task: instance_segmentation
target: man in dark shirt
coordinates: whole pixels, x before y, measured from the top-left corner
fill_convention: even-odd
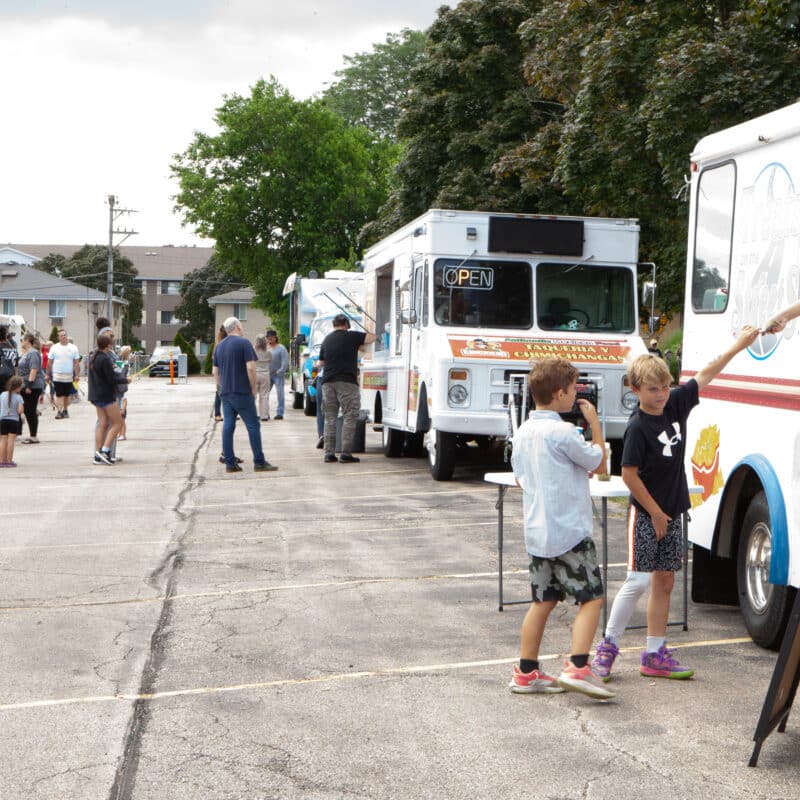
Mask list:
[[[352,454],[353,440],[360,407],[360,394],[357,371],[358,353],[360,346],[376,341],[377,335],[363,331],[350,331],[350,321],[346,315],[340,314],[333,319],[333,330],[322,342],[319,358],[319,367],[323,369],[322,398],[325,416],[324,432],[325,462],[355,463],[360,460]],[[342,441],[342,451],[338,460],[335,454],[336,426],[340,406],[343,414]]]
[[[254,400],[256,393],[256,368],[257,356],[251,343],[244,337],[241,324],[237,318],[231,316],[222,323],[228,335],[216,345],[213,354],[213,374],[216,380],[222,405],[224,419],[222,436],[223,452],[227,472],[237,472],[241,470],[234,453],[233,444],[236,416],[240,416],[246,427],[254,460],[254,470],[258,472],[272,471],[278,468],[265,460],[262,447],[260,423]]]

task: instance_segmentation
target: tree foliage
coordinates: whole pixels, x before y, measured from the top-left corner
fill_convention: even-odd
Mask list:
[[[421,61],[425,42],[425,33],[405,28],[399,33],[389,33],[385,41],[374,45],[372,51],[343,57],[347,67],[335,73],[337,80],[323,92],[322,97],[328,107],[352,125],[365,127],[379,138],[393,140],[402,104],[408,96],[412,72]]]
[[[207,264],[186,274],[182,281],[180,291],[181,299],[174,311],[175,317],[188,322],[178,331],[190,341],[212,342],[215,334],[214,325],[215,317],[213,308],[207,302],[209,298],[226,292],[241,285],[220,269],[217,257],[213,255]]]
[[[195,353],[193,348],[179,330],[175,336],[173,342],[187,357],[187,374],[199,374],[201,370],[201,364]]]
[[[281,293],[287,275],[328,264],[337,258],[351,258],[357,249],[359,230],[373,216],[386,194],[392,145],[374,142],[371,133],[362,127],[351,127],[320,100],[297,101],[273,79],[253,85],[250,96],[228,95],[214,117],[220,132],[212,136],[198,132],[187,149],[173,158],[172,169],[180,184],[177,207],[200,234],[215,239],[217,257],[226,270],[254,288],[256,304],[265,307],[277,323],[285,317]]]
[[[86,244],[68,258],[52,253],[36,264],[37,268],[104,293],[107,292],[108,248],[104,246]],[[115,297],[126,300],[128,304],[123,313],[122,324],[122,343],[130,344],[135,350],[141,343],[132,333],[132,327],[140,325],[142,320],[143,296],[140,286],[135,282],[139,272],[129,259],[120,255],[119,249],[113,248],[114,272],[113,293]]]

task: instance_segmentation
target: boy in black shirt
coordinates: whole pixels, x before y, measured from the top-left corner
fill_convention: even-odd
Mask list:
[[[617,640],[629,621],[639,597],[647,588],[646,574],[650,573],[646,647],[641,656],[640,671],[644,676],[683,679],[692,677],[694,670],[682,666],[666,647],[665,636],[675,572],[681,569],[683,539],[681,517],[690,506],[684,463],[687,417],[698,401],[698,392],[712,381],[737,354],[753,344],[759,333],[756,328],[745,326],[732,346],[682,385],[672,388],[669,368],[663,360],[650,354],[638,357],[628,369],[628,380],[639,401],[639,407],[632,414],[625,432],[622,459],[622,478],[632,495],[628,515],[629,573],[613,604],[606,634],[591,665],[598,677],[608,681],[614,660],[619,652]],[[616,635],[608,635],[611,628]]]

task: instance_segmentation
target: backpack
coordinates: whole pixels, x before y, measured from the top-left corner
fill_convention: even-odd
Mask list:
[[[14,351],[0,347],[0,391],[3,391],[9,378],[16,374],[16,365],[11,355],[16,355]]]

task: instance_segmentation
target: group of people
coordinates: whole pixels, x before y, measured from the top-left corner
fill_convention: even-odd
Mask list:
[[[225,464],[226,472],[241,472],[243,460],[235,455],[233,444],[236,419],[240,417],[246,428],[253,457],[255,471],[273,471],[278,468],[265,459],[259,422],[269,420],[269,391],[274,385],[277,393],[277,412],[274,419],[283,419],[285,388],[285,374],[288,367],[288,352],[279,342],[274,329],[256,337],[254,346],[244,336],[241,322],[235,317],[230,317],[222,324],[213,353],[213,373],[216,382],[215,419],[223,421],[221,462]],[[341,313],[334,318],[332,331],[322,342],[319,359],[320,375],[317,386],[317,398],[324,412],[324,428],[322,438],[325,463],[357,463],[360,459],[352,454],[353,445],[360,406],[357,368],[359,348],[376,340],[376,334],[363,331],[351,331],[349,318]],[[340,411],[343,417],[340,454],[336,456],[337,423]]]
[[[57,420],[69,418],[69,407],[80,372],[81,355],[63,328],[57,329],[58,340],[44,354],[38,336],[28,331],[21,338],[19,351],[10,339],[6,326],[0,326],[0,467],[16,467],[14,452],[17,439],[22,435],[23,418],[28,425],[28,437],[20,441],[26,444],[38,444],[40,406],[49,383]],[[129,382],[130,347],[123,347],[118,354],[114,351],[114,334],[109,319],[100,316],[96,322],[97,334],[96,347],[89,355],[87,364],[88,396],[97,413],[92,462],[96,464],[112,465],[121,459],[115,457],[117,439],[125,439],[126,393]]]
[[[596,409],[586,400],[576,400],[591,430],[591,442],[559,416],[575,404],[578,372],[566,359],[548,358],[534,363],[528,382],[537,407],[513,437],[512,470],[523,492],[524,530],[533,600],[521,626],[519,663],[514,666],[509,688],[516,693],[554,693],[572,690],[602,701],[616,696],[608,686],[622,636],[641,597],[649,591],[646,638],[639,662],[639,673],[650,678],[691,679],[695,670],[681,663],[665,641],[675,572],[682,568],[682,515],[691,507],[684,464],[687,417],[699,401],[698,393],[721,373],[735,356],[752,345],[760,334],[778,332],[800,314],[800,302],[776,314],[761,330],[746,325],[731,346],[682,385],[674,387],[668,364],[653,351],[634,360],[627,371],[628,383],[640,402],[629,419],[623,441],[622,478],[631,495],[627,523],[629,552],[627,576],[613,602],[604,634],[592,658],[591,651],[603,604],[603,585],[592,535],[592,511],[588,475],[604,472],[605,447]],[[579,606],[572,630],[570,655],[557,677],[547,673],[538,659],[547,620],[558,602],[571,598]]]

